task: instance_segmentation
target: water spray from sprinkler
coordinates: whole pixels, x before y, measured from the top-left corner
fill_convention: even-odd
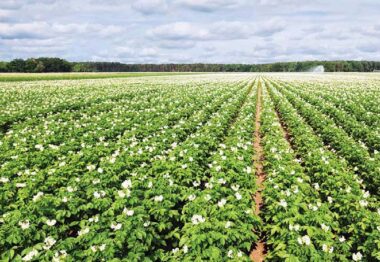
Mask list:
[[[312,68],[308,70],[308,72],[317,73],[324,73],[325,71],[324,66],[322,65],[317,65],[319,66],[312,67]]]

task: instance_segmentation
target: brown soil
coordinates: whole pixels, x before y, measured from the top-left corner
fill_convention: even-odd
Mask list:
[[[286,139],[290,146],[292,146],[291,139],[291,137],[286,126],[282,120],[282,118],[281,118],[279,113],[276,109],[274,110],[278,119],[279,119],[280,127],[282,131],[284,138]]]
[[[255,153],[254,158],[254,165],[256,173],[257,178],[256,179],[256,183],[258,188],[256,193],[253,197],[255,204],[255,214],[259,216],[263,201],[261,192],[264,188],[263,182],[264,182],[266,176],[263,170],[263,149],[261,145],[260,128],[261,124],[260,122],[261,110],[262,96],[261,98],[262,88],[262,84],[261,79],[258,85],[257,103],[256,108],[255,124],[254,145],[253,145]],[[252,261],[259,262],[264,261],[265,257],[265,243],[263,240],[259,240],[255,245],[253,250],[251,252],[250,257]]]

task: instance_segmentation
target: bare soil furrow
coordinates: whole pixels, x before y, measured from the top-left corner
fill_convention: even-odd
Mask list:
[[[253,145],[255,154],[253,159],[254,163],[256,178],[257,190],[253,198],[255,205],[255,214],[260,216],[261,209],[263,205],[263,200],[261,192],[264,188],[263,184],[266,176],[263,169],[263,149],[261,143],[260,127],[261,125],[260,119],[261,115],[262,93],[262,80],[259,80],[257,92],[257,100],[255,120],[255,124],[254,143]],[[265,242],[262,235],[260,240],[255,244],[251,253],[250,257],[252,261],[259,262],[264,261],[265,257],[265,251],[266,247]]]

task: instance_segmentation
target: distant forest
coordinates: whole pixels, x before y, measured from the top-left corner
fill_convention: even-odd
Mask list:
[[[9,62],[0,62],[0,72],[24,72],[31,73],[54,72],[306,72],[319,65],[323,65],[326,72],[371,72],[375,70],[380,70],[380,61],[313,61],[291,62],[282,62],[263,64],[205,64],[201,63],[191,64],[125,64],[117,62],[71,62],[58,58],[43,58],[15,59]]]

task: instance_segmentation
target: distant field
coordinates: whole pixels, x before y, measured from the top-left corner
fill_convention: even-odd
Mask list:
[[[136,77],[151,76],[177,75],[192,74],[197,74],[195,73],[173,72],[126,72],[128,73],[120,72],[105,73],[101,72],[100,73],[94,72],[84,73],[0,73],[0,82],[8,82],[27,81],[50,80],[60,80],[91,79],[114,78]]]

